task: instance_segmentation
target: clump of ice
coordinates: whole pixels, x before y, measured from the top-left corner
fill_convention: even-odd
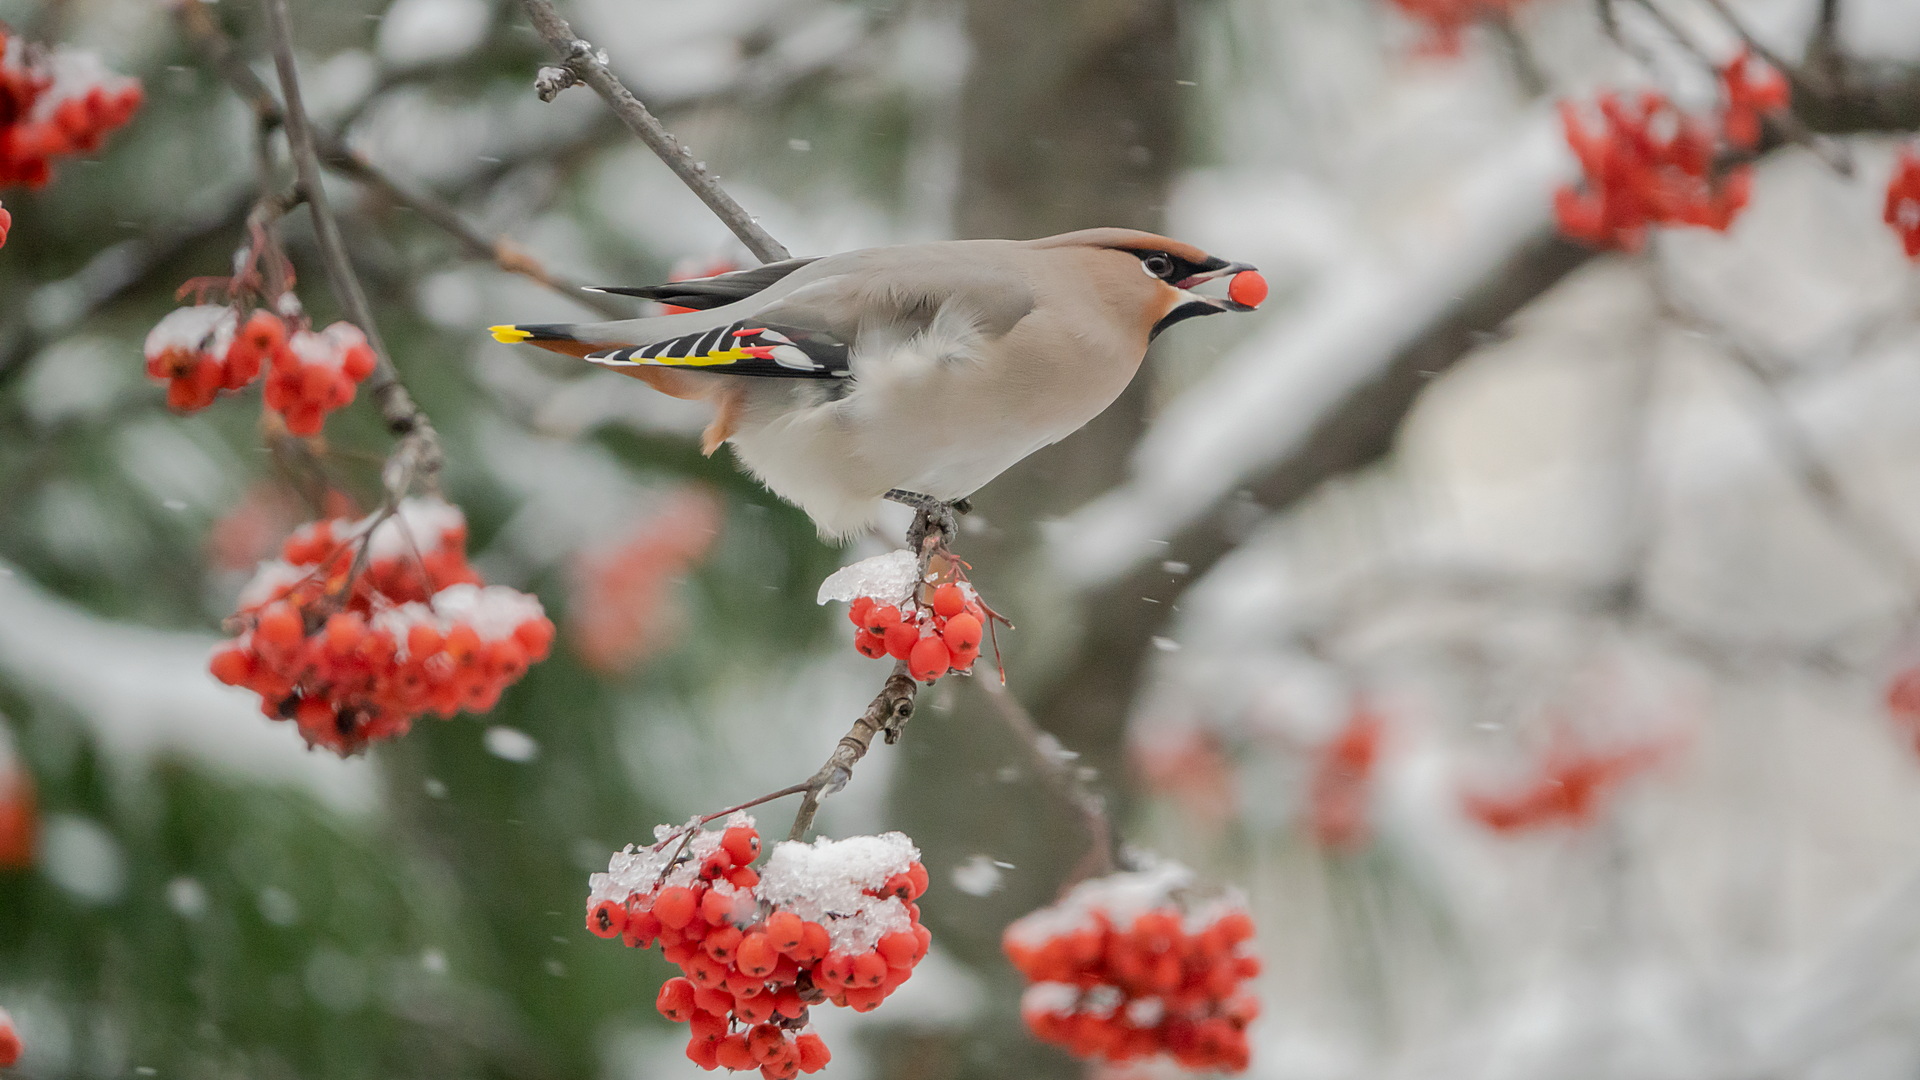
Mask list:
[[[633,894],[647,894],[667,885],[691,886],[696,883],[699,869],[706,856],[719,848],[725,827],[737,825],[755,826],[755,819],[743,811],[729,816],[721,829],[704,828],[696,818],[681,826],[660,825],[655,828],[655,845],[644,847],[631,845],[612,855],[607,872],[589,875],[589,903],[596,904],[604,900],[623,902]],[[751,899],[750,891],[737,889],[724,880],[712,886],[726,894]]]
[[[919,858],[919,851],[903,833],[891,832],[875,836],[857,836],[838,841],[822,838],[810,844],[789,841],[776,844],[761,871],[759,894],[764,901],[826,927],[835,951],[855,954],[870,951],[883,935],[909,930],[913,922],[904,902],[895,897],[879,898],[867,894],[882,887],[889,878],[906,872]]]
[[[1082,882],[1055,904],[1022,917],[1007,928],[1007,940],[1036,947],[1064,935],[1098,927],[1101,916],[1116,929],[1124,929],[1142,914],[1154,909],[1171,908],[1181,911],[1184,931],[1197,934],[1230,912],[1245,911],[1244,897],[1232,889],[1198,902],[1188,895],[1196,879],[1192,870],[1172,860],[1154,860],[1139,870],[1116,873]]]
[[[918,583],[919,571],[918,561],[913,552],[902,549],[854,563],[840,569],[822,581],[816,602],[823,605],[832,601],[849,602],[860,597],[870,597],[879,602],[898,606],[910,600]]]
[[[235,318],[233,310],[225,305],[198,305],[174,310],[162,318],[150,331],[144,343],[144,355],[150,358],[173,352],[197,352],[208,346],[219,331],[224,330],[231,335]]]

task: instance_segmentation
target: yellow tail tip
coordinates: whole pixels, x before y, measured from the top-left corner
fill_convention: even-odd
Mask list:
[[[494,339],[499,342],[512,344],[524,341],[532,337],[530,332],[511,325],[497,325],[489,328]]]

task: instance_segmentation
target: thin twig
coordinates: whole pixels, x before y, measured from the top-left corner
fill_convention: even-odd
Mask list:
[[[366,296],[349,257],[323,187],[311,124],[304,107],[293,51],[286,0],[265,0],[263,6],[276,69],[281,83],[285,130],[299,182],[307,197],[319,251],[333,290],[349,318],[362,329],[376,356],[376,369],[366,382],[390,433],[400,440],[388,462],[383,478],[390,500],[407,492],[416,476],[431,483],[443,459],[435,428],[407,392],[377,331]]]
[[[1057,740],[1042,730],[1019,702],[1003,688],[990,682],[982,682],[982,688],[998,715],[1027,754],[1035,774],[1078,813],[1090,843],[1088,855],[1068,883],[1112,873],[1121,865],[1116,833],[1107,812],[1105,798],[1087,787],[1078,768],[1073,764]]]
[[[791,258],[789,251],[762,228],[744,208],[719,186],[717,181],[611,71],[589,43],[578,38],[548,0],[520,0],[532,24],[563,64],[562,69],[543,68],[535,90],[546,101],[576,81],[593,88],[621,119],[742,242],[762,262],[774,262]]]
[[[804,786],[805,794],[788,835],[789,840],[799,841],[809,831],[822,799],[842,789],[851,777],[853,767],[864,757],[876,734],[883,734],[887,744],[895,743],[914,710],[918,685],[909,675],[904,662],[897,663],[881,689],[847,734],[841,738],[829,758]]]

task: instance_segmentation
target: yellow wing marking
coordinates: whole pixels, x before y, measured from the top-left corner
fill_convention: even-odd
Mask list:
[[[511,325],[497,325],[489,328],[493,338],[497,341],[510,344],[525,341],[533,336],[530,332]]]
[[[730,365],[752,357],[745,349],[737,347],[723,350],[716,350],[700,356],[677,357],[665,356],[646,358],[636,357],[633,362],[646,365],[699,367]]]

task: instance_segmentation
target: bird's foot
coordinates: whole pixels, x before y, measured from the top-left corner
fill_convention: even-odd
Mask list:
[[[907,537],[909,547],[917,552],[921,550],[928,535],[936,530],[940,533],[942,544],[957,536],[956,513],[963,514],[971,511],[971,503],[965,498],[949,503],[924,494],[891,488],[882,498],[912,507],[917,513]]]

